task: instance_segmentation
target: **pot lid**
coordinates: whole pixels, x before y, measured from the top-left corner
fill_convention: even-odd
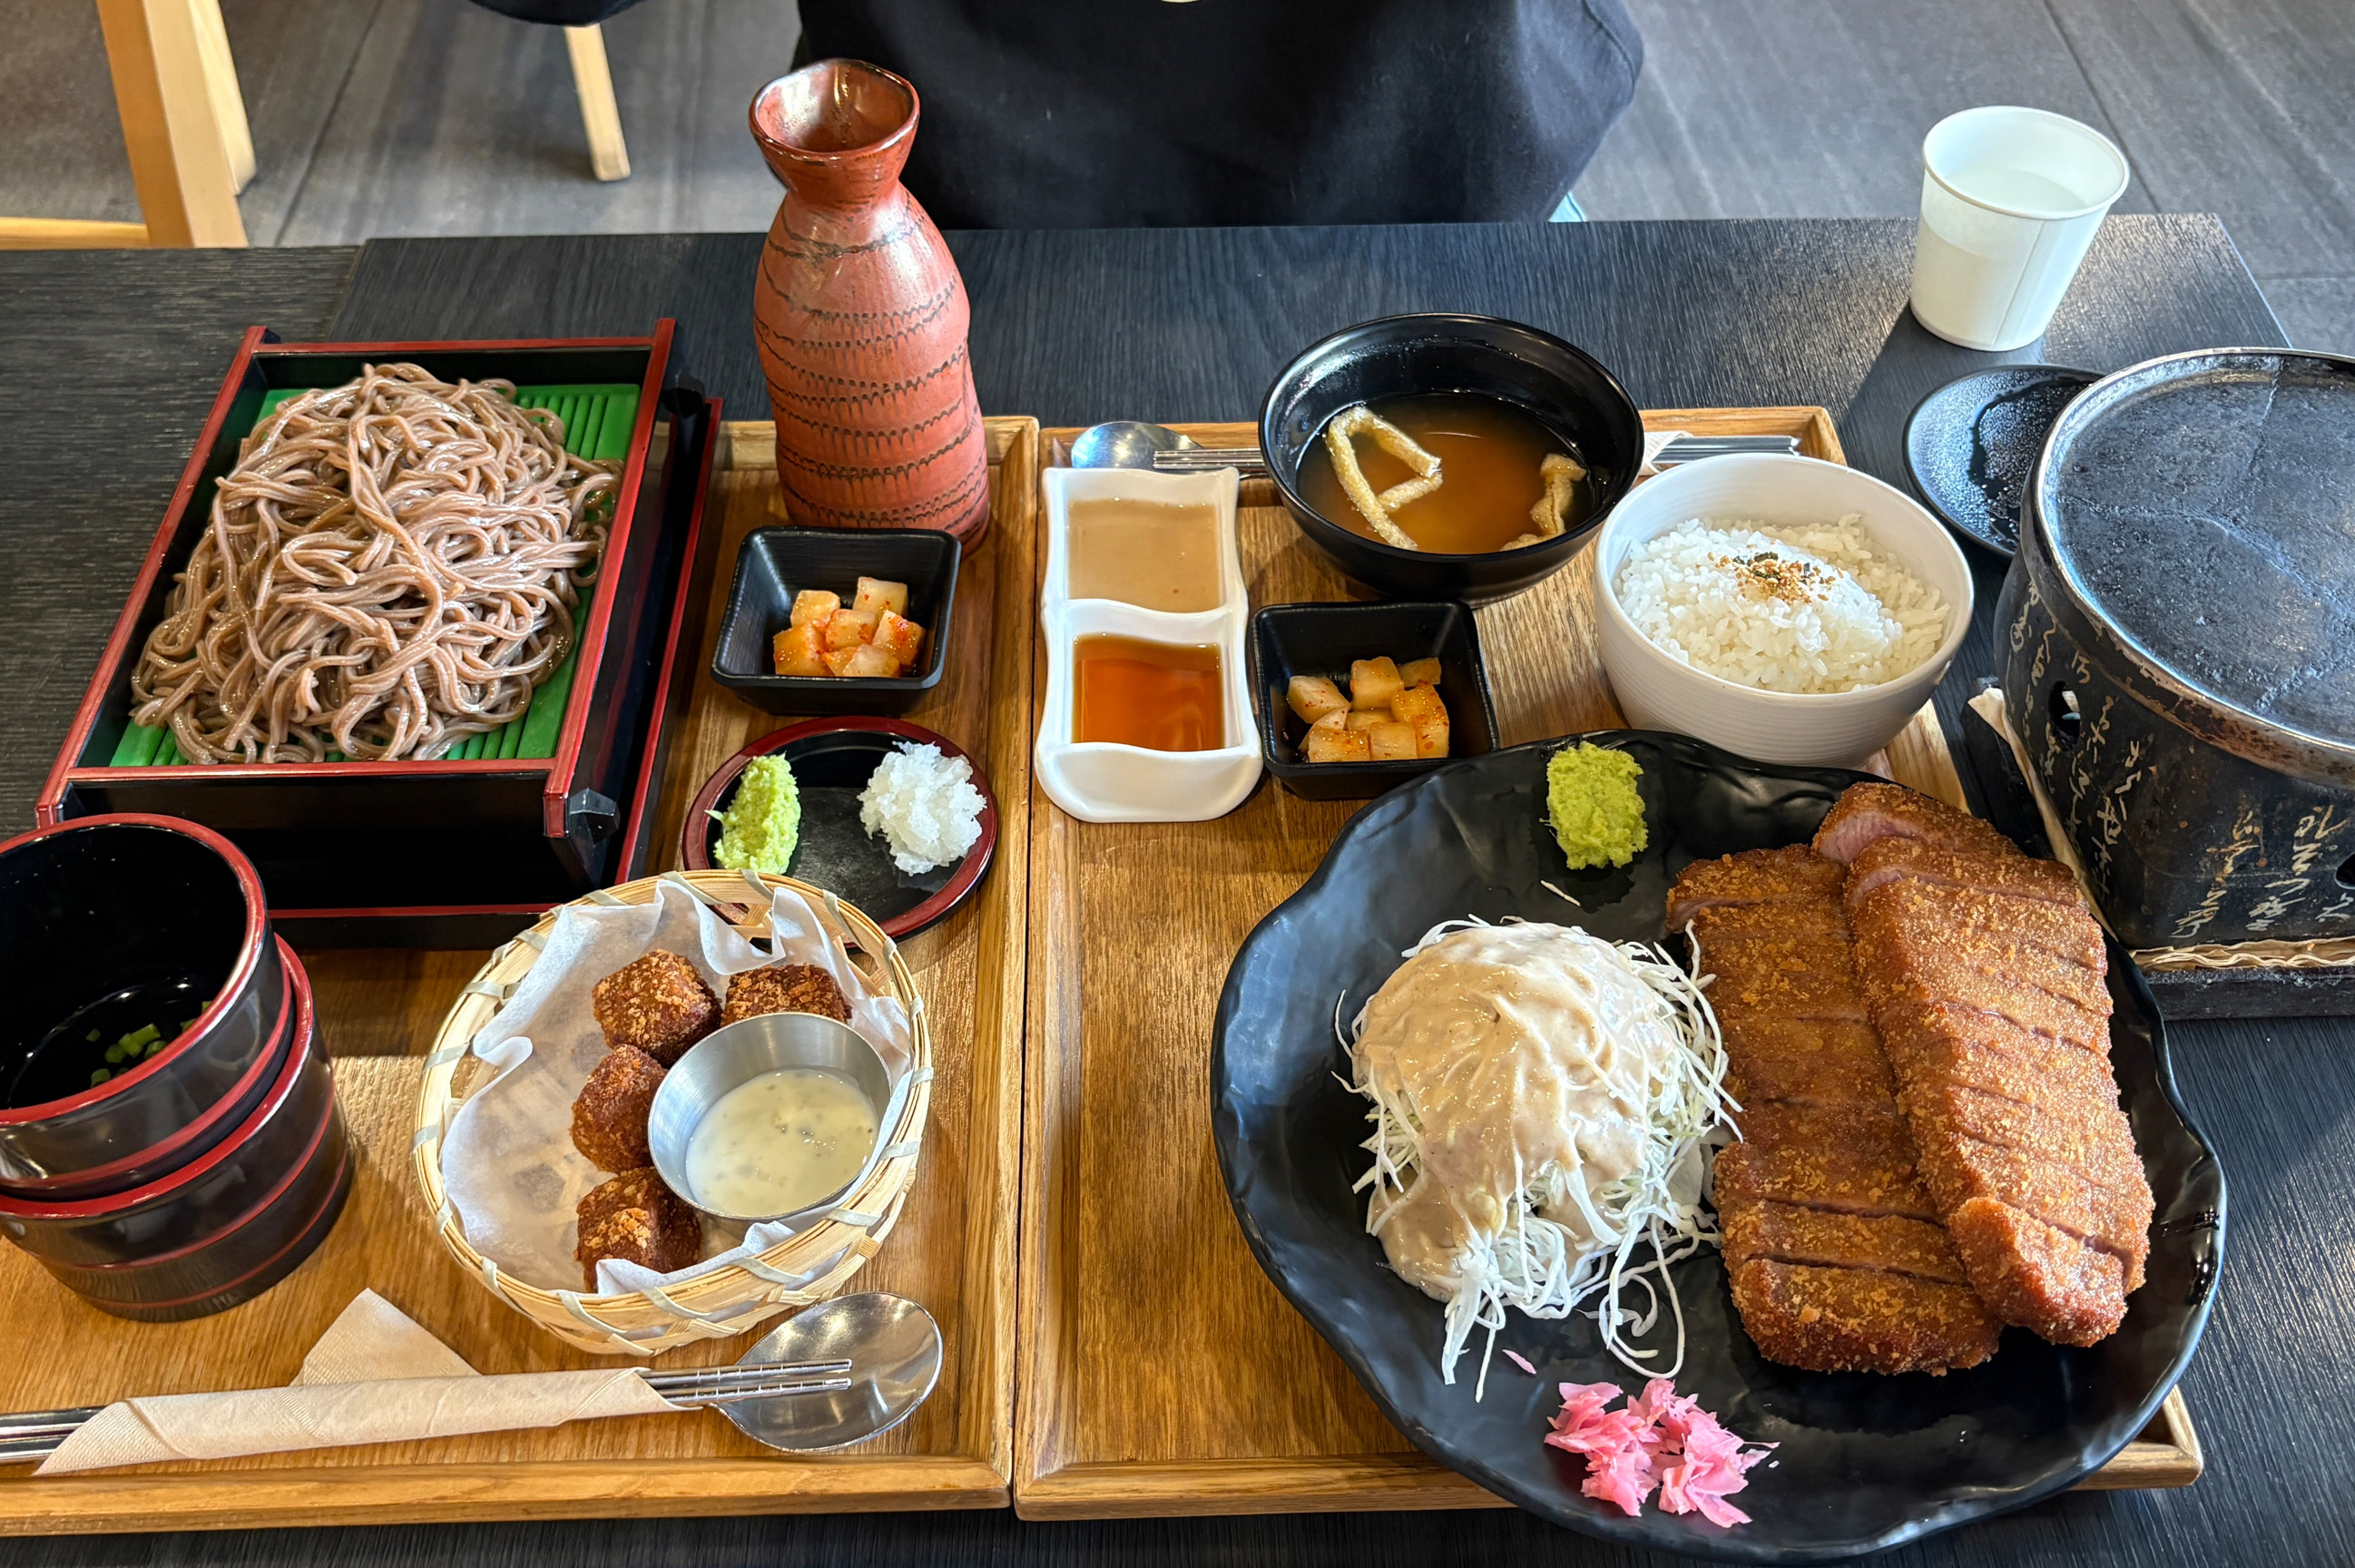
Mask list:
[[[2116,373],[2086,390],[2055,425],[2034,475],[2036,560],[2102,651],[2124,656],[2122,677],[2137,694],[2206,738],[2261,764],[2328,784],[2355,784],[2355,358],[2272,350],[2211,350],[2156,359]]]

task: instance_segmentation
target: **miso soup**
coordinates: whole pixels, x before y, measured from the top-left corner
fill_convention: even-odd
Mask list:
[[[1534,530],[1532,509],[1547,491],[1540,468],[1549,454],[1579,457],[1575,450],[1527,411],[1498,399],[1472,392],[1409,396],[1371,401],[1369,411],[1398,427],[1440,461],[1442,484],[1430,494],[1395,507],[1391,520],[1423,550],[1454,554],[1489,553]],[[1321,429],[1301,463],[1297,485],[1302,497],[1319,517],[1370,539],[1379,537],[1342,487]],[[1361,432],[1352,443],[1362,474],[1377,494],[1416,476],[1406,464]],[[1578,480],[1563,514],[1564,530],[1574,533],[1593,509],[1592,482]]]

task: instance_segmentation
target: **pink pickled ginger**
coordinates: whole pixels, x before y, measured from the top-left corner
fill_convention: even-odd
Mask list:
[[[1746,1472],[1765,1456],[1774,1445],[1747,1446],[1699,1404],[1698,1396],[1678,1396],[1669,1379],[1654,1379],[1620,1411],[1607,1409],[1622,1392],[1612,1383],[1559,1384],[1563,1405],[1552,1419],[1544,1443],[1586,1457],[1589,1472],[1581,1488],[1584,1495],[1614,1504],[1631,1518],[1639,1514],[1644,1499],[1657,1486],[1661,1508],[1677,1515],[1697,1511],[1721,1528],[1749,1521],[1749,1516],[1725,1499],[1747,1486]]]

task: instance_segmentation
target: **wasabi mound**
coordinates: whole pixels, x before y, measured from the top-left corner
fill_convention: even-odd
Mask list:
[[[757,757],[747,764],[725,812],[714,814],[723,831],[711,854],[715,863],[723,869],[786,875],[797,844],[802,811],[797,784],[788,762],[780,755]]]
[[[1647,846],[1648,838],[1642,803],[1636,783],[1642,771],[1636,760],[1626,752],[1583,742],[1557,751],[1548,762],[1548,819],[1572,869],[1625,866]]]

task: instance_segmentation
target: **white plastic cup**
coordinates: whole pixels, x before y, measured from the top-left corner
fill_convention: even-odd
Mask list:
[[[1975,350],[2012,350],[2042,336],[2110,206],[2124,190],[2131,172],[2122,151],[2098,132],[2058,113],[2015,106],[1987,106],[1957,112],[1934,124],[1923,144],[1924,176],[1912,289],[1912,310],[1923,326],[1945,339]]]

